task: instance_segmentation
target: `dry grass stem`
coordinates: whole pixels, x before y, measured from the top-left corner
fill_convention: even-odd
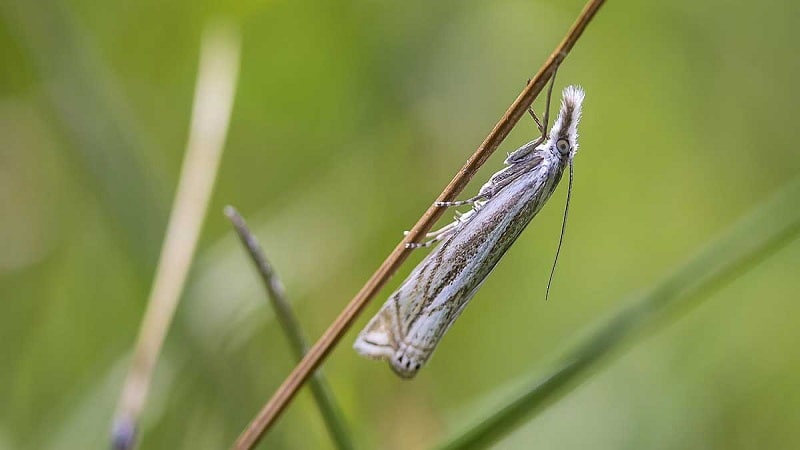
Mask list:
[[[133,448],[139,418],[147,398],[154,368],[177,306],[195,250],[215,180],[228,128],[238,72],[240,43],[237,34],[228,28],[211,28],[205,33],[201,48],[199,69],[189,138],[176,194],[146,311],[142,321],[131,364],[119,401],[112,432],[113,447],[117,449]]]

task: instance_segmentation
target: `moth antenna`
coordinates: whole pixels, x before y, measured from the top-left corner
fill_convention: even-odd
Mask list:
[[[565,208],[557,250],[548,281],[545,300],[548,301],[552,281],[561,249],[565,232],[572,189],[573,183],[573,163],[570,158],[569,165],[569,175],[568,190]]]

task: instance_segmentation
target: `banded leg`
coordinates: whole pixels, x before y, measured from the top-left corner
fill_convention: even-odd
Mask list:
[[[487,192],[483,192],[471,198],[464,200],[459,201],[441,202],[435,202],[435,205],[439,207],[457,207],[467,205],[473,205],[477,202],[484,200],[488,200],[491,196],[491,194]]]
[[[419,243],[407,243],[406,248],[412,249],[428,247],[444,239],[452,234],[461,222],[459,215],[455,221],[437,230],[425,234],[425,238],[431,238],[427,241]],[[409,231],[404,231],[404,235],[408,235]]]
[[[405,246],[406,248],[411,249],[424,248],[429,247],[442,240],[446,238],[450,235],[455,231],[455,226],[453,228],[434,236],[430,239],[424,242],[414,242],[406,243]]]
[[[528,112],[537,125],[538,131],[544,135],[546,131],[544,126],[535,113],[532,106],[528,106]],[[530,79],[529,78],[528,83],[530,83]]]
[[[543,125],[536,115],[531,105],[528,109],[529,113],[535,122],[539,131],[542,134],[534,141],[533,146],[534,148],[541,144],[545,140],[546,132],[546,125]],[[508,156],[510,157],[510,153]]]

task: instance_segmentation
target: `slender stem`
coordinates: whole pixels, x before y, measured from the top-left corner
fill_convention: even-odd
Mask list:
[[[129,372],[121,393],[112,433],[112,444],[115,449],[128,449],[134,447],[138,419],[146,401],[153,372],[179,300],[194,253],[216,177],[230,118],[239,66],[239,41],[235,31],[220,27],[207,30],[203,40],[189,138],[174,202],[147,307],[142,321]]]
[[[226,215],[232,223],[242,243],[246,248],[262,279],[279,322],[290,343],[293,352],[298,362],[302,359],[309,347],[299,322],[286,298],[284,287],[265,255],[255,236],[249,229],[245,221],[235,208],[228,205],[225,209]],[[352,441],[339,406],[320,368],[314,373],[309,382],[312,393],[332,438],[339,449],[352,449],[356,447]]]
[[[800,194],[800,179],[795,179],[768,202],[748,215],[698,255],[607,321],[603,323],[578,343],[549,374],[543,377],[533,377],[529,386],[487,417],[441,446],[441,450],[485,448],[513,430],[527,419],[556,401],[578,383],[581,375],[585,375],[595,364],[621,346],[630,336],[652,324],[662,324],[679,307],[695,306],[715,291],[757,265],[761,261],[800,235],[800,211],[796,207],[796,200]]]
[[[386,283],[412,251],[406,248],[407,243],[420,241],[424,235],[443,214],[444,208],[438,207],[433,203],[406,236],[395,248],[377,270],[312,347],[303,359],[293,370],[271,398],[233,444],[234,449],[252,449],[287,406],[302,385],[321,363],[353,323],[363,309]],[[436,202],[451,202],[464,188],[480,167],[498,147],[542,90],[555,69],[565,58],[605,0],[589,0],[581,13],[564,38],[539,71],[516,99],[476,151],[437,198]]]

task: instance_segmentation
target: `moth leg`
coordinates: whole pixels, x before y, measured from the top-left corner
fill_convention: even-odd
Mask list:
[[[426,248],[432,245],[437,242],[438,242],[438,239],[434,238],[434,239],[419,243],[406,243],[405,246],[407,249],[411,249]]]
[[[532,117],[536,124],[539,131],[543,133],[544,128],[543,125],[536,115],[532,107],[532,106],[528,108],[529,115]]]
[[[472,205],[482,200],[486,200],[491,197],[491,193],[487,192],[482,192],[475,196],[471,198],[464,200],[460,201],[442,202],[435,202],[435,205],[439,207],[457,207],[467,205]]]
[[[459,221],[457,220],[445,226],[440,229],[426,233],[425,236],[427,238],[431,238],[435,237],[440,234],[448,231],[452,228],[458,225]],[[411,232],[407,230],[403,232],[404,237]]]
[[[537,125],[538,130],[543,136],[546,132],[545,127],[539,119],[534,111],[532,106],[528,106],[528,112]],[[532,79],[528,79],[526,85],[530,84],[531,80]]]
[[[543,128],[541,131],[542,133],[541,138],[543,142],[546,137],[547,129],[549,125],[549,114],[551,102],[552,93],[556,76],[559,67],[560,66],[556,65],[551,75],[550,82],[548,88],[544,115]]]
[[[537,145],[545,140],[549,123],[549,114],[552,92],[556,75],[558,70],[558,66],[556,66],[551,74],[549,86],[547,91],[545,111],[544,114],[544,122],[540,121],[534,112],[532,107],[528,107],[528,111],[536,123],[541,135],[540,139],[538,140]],[[526,84],[530,84],[530,78]]]
[[[405,246],[408,249],[412,249],[425,248],[429,247],[438,242],[444,238],[443,236],[437,236],[427,241],[418,243],[414,242],[410,243],[406,243]]]
[[[431,238],[427,241],[418,243],[407,243],[406,248],[412,249],[428,247],[444,239],[452,234],[456,229],[460,222],[457,220],[435,231],[430,232],[425,235],[426,238]],[[404,234],[407,235],[409,231],[405,231]]]
[[[539,120],[535,114],[532,107],[529,107],[528,111],[533,118],[537,125],[537,127],[541,135],[533,142],[532,147],[538,147],[545,140],[546,134],[546,130],[545,126]],[[511,155],[508,155],[508,159],[511,159]]]

